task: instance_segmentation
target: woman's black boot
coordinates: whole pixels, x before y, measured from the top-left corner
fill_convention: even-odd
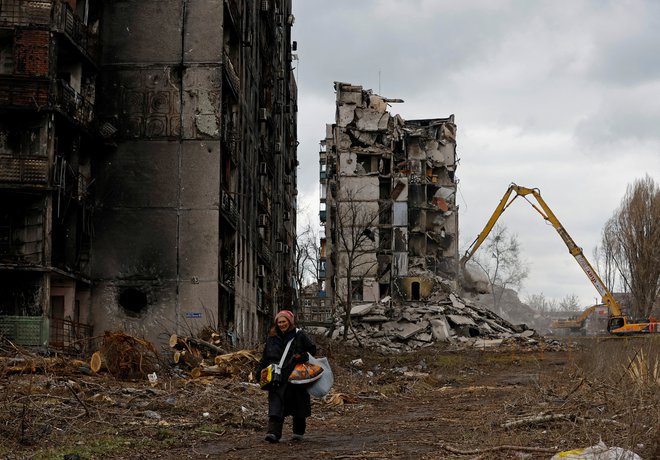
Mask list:
[[[272,443],[277,443],[281,437],[282,433],[283,423],[283,419],[279,417],[271,416],[268,421],[268,427],[266,436],[265,440]]]

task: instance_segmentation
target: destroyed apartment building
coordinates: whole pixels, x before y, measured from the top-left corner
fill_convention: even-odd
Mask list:
[[[416,120],[406,120],[387,111],[391,104],[404,101],[383,97],[354,84],[336,82],[336,123],[327,126],[325,139],[321,141],[320,162],[320,219],[324,233],[321,239],[318,281],[313,285],[319,293],[311,312],[328,312],[327,320],[337,320],[336,336],[348,309],[358,339],[372,346],[386,342],[385,348],[408,349],[437,340],[448,340],[455,336],[466,337],[509,336],[523,332],[480,306],[466,304],[453,294],[458,291],[458,208],[456,204],[456,127],[453,117]]]
[[[342,298],[357,301],[377,301],[394,294],[403,299],[419,300],[428,296],[433,286],[433,275],[454,280],[458,267],[458,215],[455,202],[456,190],[456,128],[454,117],[407,121],[388,112],[387,107],[393,101],[357,86],[336,82],[336,123],[328,126],[320,154],[321,192],[321,224],[325,229],[325,236],[321,241],[321,258],[319,278],[320,290],[327,299]]]
[[[250,344],[261,338],[277,307],[296,303],[294,264],[296,191],[297,141],[297,87],[292,71],[295,47],[290,35],[294,20],[291,0],[198,0],[150,0],[111,2],[96,0],[3,0],[0,9],[0,333],[22,345],[78,346],[88,337],[102,335],[105,330],[119,330],[155,341],[170,333],[190,333],[206,326],[222,329],[239,344]]]

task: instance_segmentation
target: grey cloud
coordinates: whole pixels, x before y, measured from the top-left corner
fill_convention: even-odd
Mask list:
[[[617,96],[610,96],[604,100],[600,106],[576,125],[575,138],[587,151],[592,150],[602,153],[602,145],[618,146],[623,145],[632,141],[644,143],[656,143],[660,148],[660,131],[657,126],[660,119],[660,101],[656,96],[660,90],[660,81],[656,84],[642,87],[635,91],[631,90],[623,92]]]
[[[636,85],[660,78],[660,54],[657,47],[660,42],[660,2],[615,2],[610,5],[605,16],[595,26],[593,39],[594,45],[594,51],[587,74],[588,78],[612,85]]]

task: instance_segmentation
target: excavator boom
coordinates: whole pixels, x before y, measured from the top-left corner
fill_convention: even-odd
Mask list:
[[[575,242],[543,199],[538,188],[528,188],[511,183],[484,228],[467,249],[460,262],[463,268],[485,240],[501,215],[518,197],[522,197],[548,222],[553,226],[566,245],[570,253],[580,266],[602,298],[610,313],[610,318],[607,329],[614,334],[624,334],[646,332],[656,332],[660,327],[657,323],[650,322],[634,323],[629,323],[626,317],[622,315],[622,311],[620,306],[584,255],[582,250]],[[584,317],[582,323],[595,307],[594,305],[583,312]],[[526,197],[530,195],[536,200],[537,204],[533,203]]]

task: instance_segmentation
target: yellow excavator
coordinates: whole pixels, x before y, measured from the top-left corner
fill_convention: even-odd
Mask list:
[[[594,311],[600,307],[605,307],[605,304],[596,304],[587,308],[577,316],[567,319],[556,319],[552,320],[550,328],[554,330],[557,329],[566,330],[579,333],[584,333],[585,329],[585,323],[587,319]]]
[[[570,253],[578,263],[602,298],[604,303],[609,309],[608,332],[615,335],[628,335],[660,332],[660,322],[651,319],[640,321],[632,321],[623,314],[620,306],[612,294],[606,287],[599,276],[585,257],[582,250],[573,240],[543,199],[538,188],[526,188],[512,183],[507,190],[483,230],[471,244],[460,261],[461,269],[465,274],[465,265],[484,241],[501,215],[518,197],[522,197],[548,222],[554,227],[568,248]],[[533,196],[539,206],[533,203],[526,197]]]

